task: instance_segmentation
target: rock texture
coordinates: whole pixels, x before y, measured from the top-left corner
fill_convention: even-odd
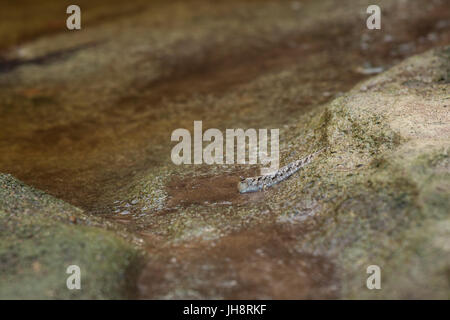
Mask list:
[[[450,31],[448,3],[442,0],[382,1],[382,30],[368,30],[365,23],[368,0],[316,0],[312,1],[194,0],[155,1],[81,0],[82,31],[66,31],[64,2],[23,0],[9,3],[0,14],[0,159],[0,246],[0,296],[12,298],[246,298],[449,298],[449,239],[449,53]],[[239,195],[236,185],[240,176],[249,177],[260,174],[255,166],[176,166],[170,160],[172,130],[192,127],[194,120],[202,120],[204,128],[280,128],[281,166],[326,147],[312,163],[283,182],[263,192]],[[79,263],[84,274],[80,293],[65,289],[66,266]],[[368,265],[381,266],[382,290],[367,290]]]
[[[446,47],[413,57],[384,73],[359,84],[348,93],[302,117],[297,124],[283,130],[282,157],[286,163],[325,146],[328,150],[298,173],[275,187],[260,194],[234,199],[232,207],[213,200],[212,204],[193,202],[183,209],[161,215],[143,217],[154,239],[162,238],[176,244],[170,250],[151,260],[140,282],[145,292],[157,297],[191,297],[322,298],[449,298],[448,270],[450,266],[449,235],[449,186],[450,180],[449,143],[450,139],[449,86],[450,50]],[[368,290],[366,286],[368,265],[378,265],[382,272],[382,290]],[[162,280],[149,279],[155,273],[160,274]],[[161,260],[168,264],[164,271]]]
[[[336,259],[343,297],[356,298],[448,298],[450,293],[448,280],[450,263],[449,238],[450,161],[449,156],[450,129],[449,94],[450,48],[446,47],[411,58],[381,75],[360,84],[347,94],[329,104],[321,115],[312,117],[310,124],[299,131],[299,136],[307,136],[314,131],[313,139],[304,147],[314,144],[314,139],[321,138],[317,143],[324,143],[330,147],[329,153],[310,170],[306,169],[303,175],[289,185],[275,197],[274,204],[287,203],[292,195],[306,194],[316,200],[321,209],[314,214],[318,228],[306,236],[302,247],[315,252],[321,252]],[[370,264],[380,265],[383,276],[383,291],[370,291],[365,288],[365,275],[362,271]],[[297,201],[292,202],[289,210],[279,208],[289,216],[295,208]]]
[[[27,186],[11,176],[2,174],[0,180],[0,299],[111,299],[135,297],[135,279],[142,256],[136,246],[132,244],[132,239],[127,240],[117,235],[122,232],[115,228],[116,234],[98,226],[108,227],[107,223],[102,224],[101,220],[86,216],[81,210],[51,196]],[[81,270],[81,290],[69,290],[66,285],[66,280],[70,275],[65,272],[70,265],[78,265]]]

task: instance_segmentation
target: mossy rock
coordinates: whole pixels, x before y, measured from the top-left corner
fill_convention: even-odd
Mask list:
[[[92,226],[100,224],[98,219],[88,218],[81,210],[51,196],[27,186],[9,175],[0,174],[0,274],[0,299],[112,299],[132,297],[135,291],[135,276],[140,265],[141,257],[139,249],[129,241],[107,230]],[[81,271],[81,289],[68,290],[66,281],[69,276],[66,272],[69,265],[78,265]]]

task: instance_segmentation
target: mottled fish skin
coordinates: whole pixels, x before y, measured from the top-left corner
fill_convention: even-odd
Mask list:
[[[241,180],[238,184],[238,189],[240,193],[244,193],[255,192],[263,190],[272,186],[286,179],[303,167],[311,162],[311,161],[316,155],[325,149],[321,149],[303,158],[292,162],[285,166],[281,168],[273,174],[255,177],[246,178]]]

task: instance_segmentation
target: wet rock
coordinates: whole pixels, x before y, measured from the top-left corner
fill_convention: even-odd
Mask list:
[[[450,209],[450,166],[449,131],[450,115],[443,106],[447,103],[450,87],[440,81],[450,71],[450,47],[445,47],[409,59],[385,73],[357,85],[352,91],[330,103],[321,114],[313,116],[307,125],[299,124],[298,131],[304,135],[311,130],[316,134],[309,144],[325,144],[329,146],[328,154],[284,186],[283,190],[271,199],[272,206],[289,215],[290,209],[281,207],[293,196],[301,199],[304,194],[314,195],[322,207],[315,222],[320,228],[313,228],[299,243],[302,250],[319,253],[333,258],[340,281],[340,296],[348,298],[447,298],[450,290],[447,278],[450,265],[450,253],[443,243],[450,240],[447,228]],[[365,285],[367,275],[364,269],[373,264],[380,266],[382,273],[382,290],[368,290]],[[404,84],[420,80],[421,86],[408,86],[407,90],[403,89]],[[306,189],[308,182],[318,178],[320,182]],[[344,171],[335,166],[342,163],[345,167]],[[372,88],[361,93],[360,87]]]
[[[283,298],[447,298],[450,291],[447,279],[450,266],[449,238],[448,234],[450,186],[449,114],[444,106],[448,104],[449,86],[441,81],[450,68],[450,48],[446,47],[413,57],[379,75],[361,83],[349,92],[329,103],[301,117],[296,125],[283,129],[282,158],[287,162],[327,145],[327,151],[298,173],[274,188],[258,193],[259,200],[240,195],[230,206],[212,206],[203,202],[192,202],[180,209],[146,217],[141,221],[143,228],[153,231],[147,238],[158,246],[170,243],[172,251],[149,261],[139,280],[141,297],[150,298]],[[367,269],[371,265],[379,265],[382,273],[382,290],[370,290],[366,287]],[[173,257],[182,262],[183,268],[166,267]],[[420,81],[421,86],[404,86],[412,81]]]
[[[0,299],[106,299],[134,297],[134,277],[142,257],[135,245],[112,232],[91,225],[108,227],[98,219],[86,216],[81,210],[51,196],[27,186],[10,175],[0,174],[0,268],[1,272],[0,283]],[[70,265],[78,265],[81,270],[81,282],[82,290],[69,290],[65,284],[69,275],[65,272]]]
[[[117,264],[119,253],[110,232],[99,240],[97,228],[85,234],[86,226],[99,226],[125,237],[135,233],[143,237],[149,257],[137,283],[141,298],[315,298],[375,297],[443,297],[448,290],[442,270],[449,270],[445,258],[448,229],[445,221],[448,155],[431,136],[446,138],[445,117],[449,104],[444,95],[450,78],[441,52],[418,57],[365,82],[346,94],[356,83],[370,75],[353,72],[366,63],[388,69],[398,61],[436,45],[448,43],[449,33],[446,3],[426,0],[405,3],[393,0],[383,1],[383,25],[383,32],[369,32],[364,23],[366,1],[342,0],[338,7],[334,0],[295,2],[228,1],[215,4],[201,0],[194,6],[185,1],[149,3],[138,0],[105,7],[105,0],[86,5],[86,27],[79,33],[63,32],[52,23],[55,12],[65,12],[45,1],[46,18],[38,11],[31,22],[10,33],[18,24],[12,19],[21,6],[8,10],[0,36],[14,35],[0,46],[17,45],[0,57],[0,112],[8,116],[0,118],[0,171],[9,172],[30,184],[85,210],[60,217],[61,207],[35,210],[72,242],[66,242],[51,228],[52,241],[29,242],[50,228],[39,222],[18,241],[7,239],[3,243],[26,243],[26,250],[15,246],[2,250],[8,277],[8,293],[35,295],[62,279],[34,279],[31,274],[62,267],[36,258],[40,255],[65,262],[83,246],[89,247],[86,264],[107,251],[115,257],[106,256],[90,279],[105,291],[86,291],[96,297],[117,297],[123,288],[103,285],[105,278],[113,280],[127,264]],[[240,175],[254,176],[253,169],[230,166],[173,166],[170,160],[170,131],[188,126],[200,118],[211,128],[281,128],[281,160],[284,165],[325,145],[330,147],[325,155],[294,176],[270,190],[249,195],[238,194],[234,182]],[[365,286],[367,264],[379,263],[382,270],[382,292],[369,292]],[[13,261],[24,261],[35,289],[28,287],[14,274]],[[7,212],[25,213],[26,199],[5,196]],[[125,224],[128,232],[108,225],[99,216]],[[65,297],[66,291],[50,292],[44,297]],[[16,252],[40,252],[28,260]],[[32,26],[37,32],[32,41],[26,29]],[[100,11],[102,23],[93,23]]]

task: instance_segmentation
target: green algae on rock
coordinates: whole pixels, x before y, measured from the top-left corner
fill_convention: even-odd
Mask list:
[[[91,226],[100,224],[96,219],[87,217],[81,210],[51,196],[27,186],[9,175],[0,174],[0,273],[0,299],[108,299],[133,297],[135,282],[134,277],[139,266],[140,254],[137,248],[131,243],[109,231]],[[66,270],[69,265],[78,265],[81,269],[81,290],[69,290],[66,285],[67,274]]]
[[[299,243],[300,249],[323,254],[335,261],[341,284],[341,298],[448,298],[450,294],[448,275],[450,260],[448,224],[450,216],[450,133],[449,129],[450,117],[448,107],[450,87],[441,80],[446,77],[450,66],[448,55],[450,47],[438,49],[410,58],[387,72],[362,83],[345,95],[329,104],[307,124],[299,124],[296,133],[306,135],[310,129],[315,133],[309,144],[326,143],[329,147],[329,153],[321,161],[306,168],[299,179],[292,180],[271,199],[271,207],[283,214],[289,214],[293,205],[280,208],[293,197],[296,201],[306,196],[317,200],[323,209],[315,214],[315,226]],[[382,290],[367,290],[365,268],[373,264],[380,265],[382,272]],[[408,87],[405,83],[412,80],[420,82],[420,86]]]

